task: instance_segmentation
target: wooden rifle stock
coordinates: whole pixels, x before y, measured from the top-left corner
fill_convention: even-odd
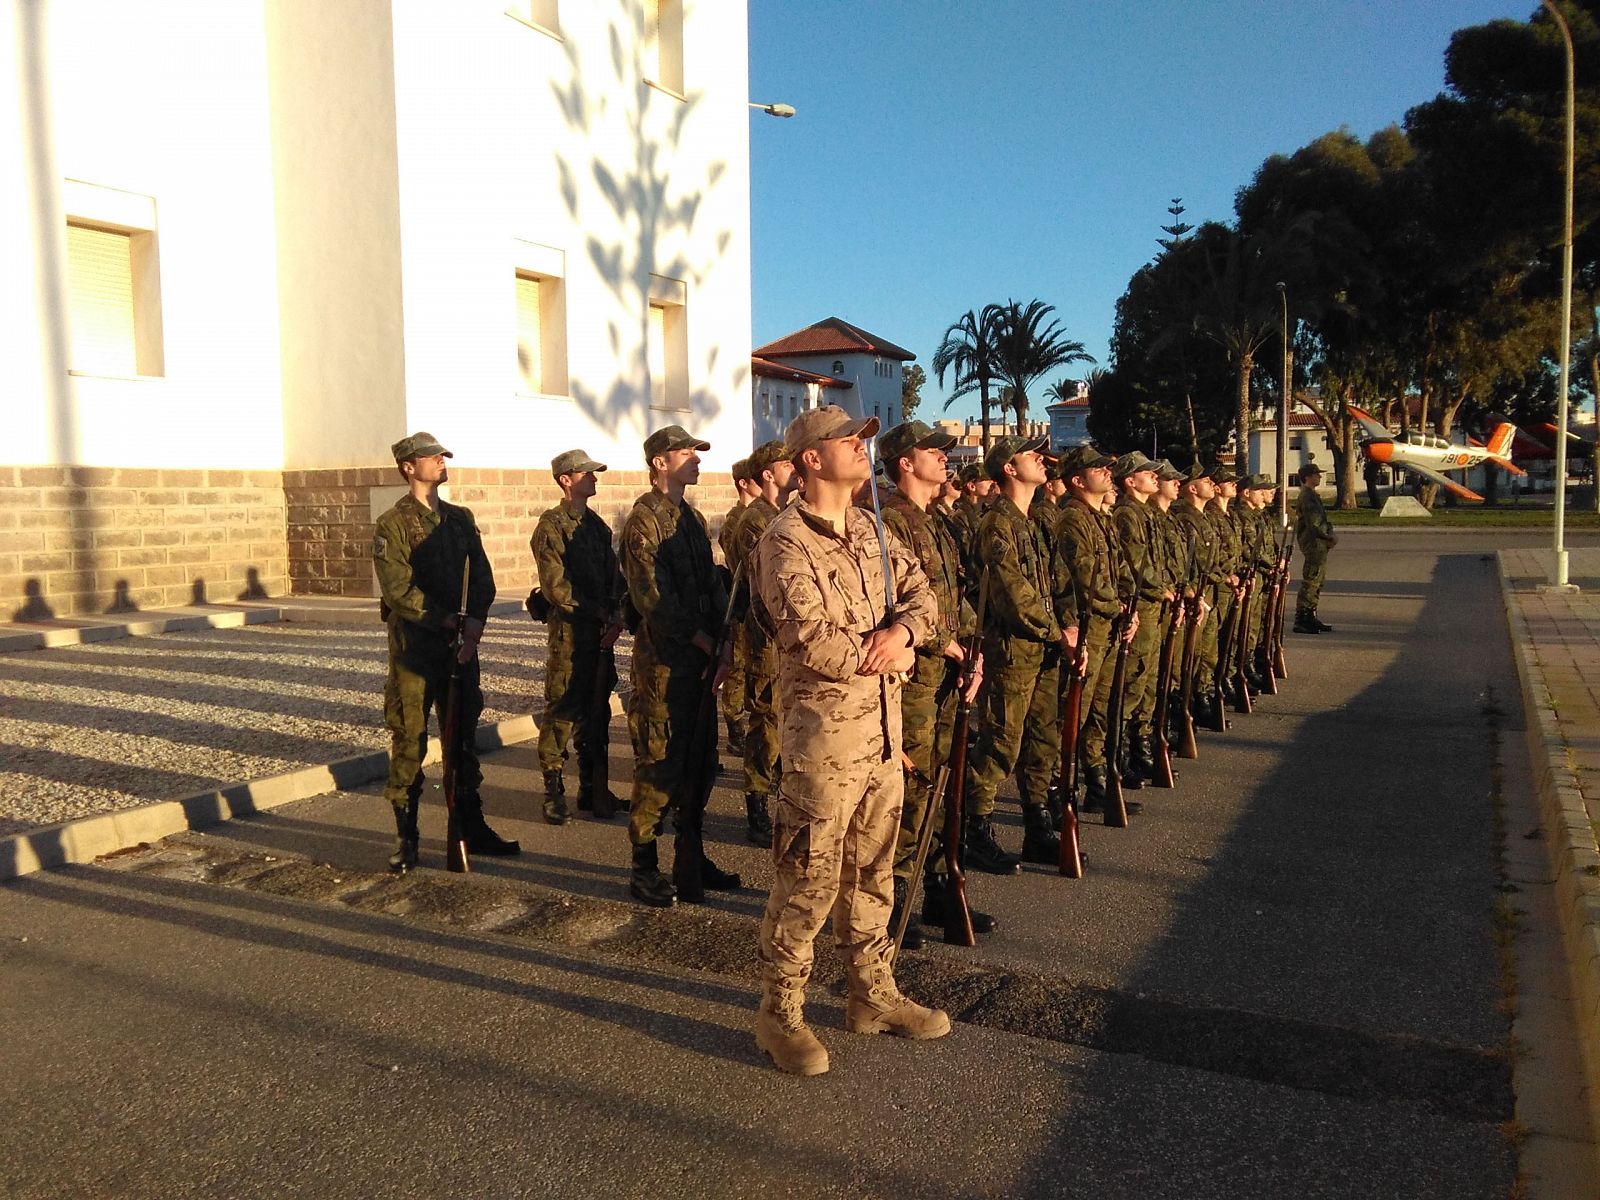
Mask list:
[[[1157,696],[1153,719],[1154,733],[1154,762],[1156,773],[1153,783],[1156,787],[1171,788],[1175,786],[1175,776],[1172,769],[1169,732],[1171,691],[1173,686],[1173,667],[1178,638],[1178,631],[1182,624],[1183,605],[1180,597],[1164,603],[1162,613],[1163,637],[1160,650],[1157,681]]]
[[[1180,601],[1187,614],[1183,643],[1179,690],[1180,705],[1179,709],[1180,723],[1178,757],[1188,759],[1198,759],[1198,750],[1193,717],[1193,697],[1198,646],[1198,625],[1203,612],[1197,586],[1196,595]]]
[[[1064,876],[1076,879],[1082,878],[1084,873],[1081,850],[1077,809],[1077,792],[1079,780],[1079,734],[1087,650],[1085,643],[1087,621],[1079,617],[1079,643],[1069,663],[1071,676],[1064,703],[1061,733],[1061,760],[1059,782],[1062,808],[1059,871]]]
[[[597,644],[597,657],[592,696],[591,727],[587,734],[596,752],[589,765],[589,782],[595,819],[611,820],[616,812],[609,786],[609,753],[608,749],[614,652],[602,644]],[[600,643],[615,617],[611,596],[608,592],[606,611],[602,618],[600,629]]]
[[[935,780],[930,781],[902,748],[901,757],[903,769],[928,789],[928,797],[917,832],[917,843],[904,903],[893,931],[892,960],[898,958],[930,850],[937,806],[947,787],[950,770],[948,763],[940,769]]]
[[[971,947],[977,944],[966,893],[966,879],[961,864],[967,753],[972,707],[967,696],[981,650],[988,591],[988,574],[985,568],[979,583],[975,631],[968,643],[958,679],[957,709],[948,764],[948,782],[944,798],[945,812],[944,850],[947,878],[945,905],[944,940],[948,944]],[[936,795],[930,801],[930,806],[939,799]]]
[[[1235,685],[1235,711],[1248,715],[1254,710],[1247,676],[1249,637],[1249,607],[1253,599],[1255,579],[1253,573],[1245,582],[1243,594],[1236,602],[1239,608],[1239,618],[1235,634],[1236,650],[1231,665],[1231,672]]]
[[[450,643],[450,672],[443,711],[440,715],[441,760],[441,784],[447,815],[446,848],[446,867],[453,872],[468,872],[470,867],[466,843],[457,813],[456,798],[461,734],[460,723],[461,664],[460,651],[464,642],[464,626],[466,622],[471,561],[470,556],[464,561],[462,589],[454,633]]]
[[[1292,558],[1293,546],[1292,529],[1286,525],[1284,532],[1284,539],[1277,566],[1274,602],[1271,613],[1270,638],[1268,642],[1268,661],[1269,673],[1279,678],[1287,678],[1283,646],[1283,637],[1290,562]]]
[[[1107,713],[1105,808],[1104,817],[1106,826],[1125,829],[1129,824],[1128,813],[1121,783],[1120,755],[1122,736],[1123,697],[1129,641],[1126,635],[1134,609],[1134,602],[1130,599],[1112,621],[1111,628],[1115,657]]]

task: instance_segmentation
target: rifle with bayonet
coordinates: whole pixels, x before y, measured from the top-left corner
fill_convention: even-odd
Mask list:
[[[916,765],[909,755],[902,748],[901,759],[904,771],[927,790],[927,799],[918,828],[916,845],[910,877],[907,881],[906,895],[893,931],[893,958],[897,958],[901,949],[918,888],[921,882],[930,850],[937,806],[947,787],[950,774],[949,762],[938,770],[936,779],[930,780]],[[967,918],[970,927],[970,913]]]
[[[606,598],[597,641],[597,658],[592,693],[592,706],[589,729],[584,732],[589,745],[588,781],[595,819],[611,821],[615,814],[615,803],[609,787],[609,757],[608,748],[612,690],[615,682],[614,651],[605,644],[606,635],[616,620],[613,582],[607,579]]]
[[[1185,594],[1181,595],[1179,602],[1184,611],[1185,625],[1179,673],[1179,734],[1178,757],[1196,760],[1198,753],[1193,716],[1193,699],[1199,643],[1198,627],[1204,615],[1202,585],[1197,568],[1197,541],[1190,536],[1188,569],[1184,584]]]
[[[465,640],[471,561],[470,554],[464,562],[461,596],[450,643],[450,671],[443,710],[440,715],[441,762],[441,787],[447,814],[446,849],[446,867],[451,872],[468,872],[470,866],[465,838],[457,812],[456,798],[462,733],[460,724],[462,663],[461,653]]]
[[[985,566],[979,577],[975,630],[966,646],[958,680],[957,706],[951,743],[947,792],[944,798],[944,849],[947,877],[945,920],[945,943],[969,947],[977,945],[966,894],[966,878],[961,864],[967,753],[973,702],[968,698],[982,648],[988,595],[988,570]]]
[[[1177,582],[1174,599],[1163,602],[1161,622],[1163,633],[1158,663],[1156,697],[1153,720],[1155,776],[1153,786],[1168,788],[1175,787],[1175,777],[1172,767],[1169,729],[1175,653],[1179,639],[1178,632],[1183,625],[1184,603],[1181,594],[1183,583]]]
[[[1275,537],[1275,560],[1271,571],[1269,589],[1263,612],[1260,645],[1258,649],[1258,670],[1268,694],[1277,694],[1276,679],[1285,677],[1282,646],[1282,625],[1287,590],[1288,568],[1292,550],[1292,526],[1284,525]]]
[[[1255,578],[1252,570],[1244,582],[1242,595],[1236,602],[1240,614],[1235,635],[1236,645],[1228,673],[1232,676],[1235,687],[1235,712],[1250,714],[1253,708],[1247,672],[1250,622],[1249,613],[1254,594]]]
[[[1215,732],[1226,732],[1229,727],[1224,685],[1231,665],[1235,639],[1239,630],[1241,614],[1237,595],[1233,595],[1226,620],[1219,631],[1217,664],[1213,677],[1217,700],[1211,711],[1211,729]],[[1225,578],[1218,587],[1225,588],[1231,593],[1232,587]]]
[[[1293,528],[1286,525],[1284,543],[1281,553],[1280,581],[1275,614],[1271,647],[1271,671],[1278,678],[1287,678],[1283,641],[1290,564],[1293,550]]]
[[[1111,636],[1115,654],[1107,710],[1104,823],[1111,828],[1126,828],[1129,824],[1127,807],[1123,792],[1120,759],[1122,735],[1122,719],[1127,657],[1130,643],[1129,629],[1135,613],[1135,599],[1131,597],[1119,603],[1119,612],[1111,621]]]
[[[1079,782],[1079,736],[1082,720],[1082,703],[1087,665],[1087,612],[1081,606],[1078,615],[1078,643],[1066,665],[1070,673],[1068,687],[1063,707],[1061,734],[1061,758],[1058,788],[1061,797],[1060,874],[1076,880],[1084,875],[1080,840],[1077,797]]]

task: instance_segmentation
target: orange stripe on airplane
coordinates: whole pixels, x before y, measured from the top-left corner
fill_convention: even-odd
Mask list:
[[[1364,447],[1364,451],[1370,460],[1379,463],[1386,463],[1390,461],[1393,449],[1393,442],[1371,442]]]

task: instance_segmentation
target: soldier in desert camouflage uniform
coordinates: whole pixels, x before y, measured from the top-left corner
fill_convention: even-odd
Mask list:
[[[916,559],[892,536],[882,542],[871,515],[850,505],[850,494],[871,468],[863,441],[877,431],[876,418],[856,419],[831,405],[803,413],[786,431],[785,451],[803,479],[804,495],[778,515],[757,547],[755,604],[778,646],[783,775],[774,820],[774,880],[760,931],[762,998],[755,1026],[756,1042],[783,1071],[808,1075],[828,1070],[828,1053],[804,1022],[804,991],[812,969],[814,939],[831,914],[847,972],[846,1029],[928,1039],[949,1032],[949,1017],[906,999],[895,986],[888,923],[892,902],[892,863],[902,797],[900,678],[938,621],[937,604]],[[886,550],[892,576],[893,610],[881,556]]]

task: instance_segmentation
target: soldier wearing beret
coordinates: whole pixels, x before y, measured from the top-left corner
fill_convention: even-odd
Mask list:
[[[676,888],[659,870],[657,837],[665,810],[678,791],[695,782],[685,778],[692,758],[691,738],[716,739],[716,728],[694,729],[707,676],[719,687],[727,673],[729,652],[714,663],[726,602],[724,583],[713,562],[709,533],[704,517],[684,499],[685,488],[699,482],[700,452],[711,446],[675,424],[650,433],[643,446],[652,485],[629,511],[622,532],[622,567],[631,603],[639,618],[634,645],[628,720],[636,760],[629,825],[632,860],[630,894],[649,906],[667,906],[676,902]],[[681,831],[675,849],[678,855],[695,855],[700,861],[678,864],[686,876],[698,871],[706,889],[729,890],[739,887],[739,876],[718,870],[703,854],[694,831]]]
[[[1161,518],[1154,498],[1159,490],[1158,465],[1141,452],[1134,451],[1119,458],[1111,470],[1121,492],[1111,512],[1120,548],[1136,589],[1137,632],[1129,648],[1125,672],[1124,731],[1121,743],[1126,752],[1126,764],[1121,764],[1124,786],[1136,789],[1155,775],[1149,742],[1166,605],[1175,600],[1170,558],[1160,524]]]
[[[1321,468],[1314,463],[1307,463],[1301,470],[1302,486],[1296,503],[1295,534],[1303,559],[1302,577],[1297,599],[1294,627],[1295,632],[1314,634],[1333,630],[1316,615],[1326,571],[1328,551],[1338,541],[1318,491],[1322,476]]]
[[[1044,525],[1028,516],[1036,492],[1045,481],[1044,438],[1000,437],[985,457],[985,469],[999,489],[978,525],[975,556],[985,592],[984,658],[988,684],[979,699],[982,712],[981,730],[968,758],[966,854],[971,867],[994,874],[1012,874],[1021,869],[1018,858],[1003,850],[995,839],[992,820],[998,789],[1013,774],[1017,777],[1025,824],[1023,856],[1030,861],[1055,861],[1060,847],[1046,807],[1059,751],[1060,670],[1064,650],[1076,646],[1076,629],[1063,626],[1057,611],[1055,550]]]
[[[747,838],[754,845],[771,846],[772,830],[769,807],[778,785],[779,738],[775,697],[777,666],[775,646],[759,622],[750,615],[748,600],[735,606],[736,631],[742,634],[744,648],[745,729],[743,741]],[[761,445],[744,461],[758,490],[742,510],[724,547],[730,569],[743,569],[739,592],[746,599],[750,592],[751,555],[754,547],[788,499],[794,487],[794,472],[781,442],[774,440]]]
[[[1121,611],[1124,590],[1130,586],[1132,576],[1125,570],[1109,508],[1112,495],[1111,468],[1116,460],[1089,446],[1077,447],[1062,459],[1060,469],[1069,489],[1059,528],[1059,551],[1073,584],[1073,599],[1082,650],[1074,659],[1084,676],[1082,726],[1078,742],[1084,765],[1081,774],[1085,784],[1085,809],[1092,811],[1103,808],[1106,800],[1106,750],[1114,672],[1109,661],[1113,655],[1112,622]],[[1129,639],[1137,634],[1137,613],[1122,634]],[[1137,801],[1126,801],[1129,813],[1140,810]]]
[[[721,708],[726,727],[729,752],[735,755],[743,755],[746,726],[747,694],[747,635],[741,623],[732,630],[731,655],[728,676],[721,691]],[[736,493],[735,502],[723,519],[717,538],[727,568],[731,572],[734,565],[733,543],[737,528],[751,501],[761,491],[754,477],[750,459],[740,459],[732,464],[731,471]]]
[[[774,880],[759,933],[762,997],[755,1025],[756,1044],[784,1071],[810,1076],[828,1070],[828,1052],[804,1022],[804,992],[812,970],[814,939],[831,917],[847,973],[846,1027],[850,1032],[933,1039],[950,1031],[948,1015],[909,1001],[896,987],[888,923],[892,905],[892,865],[902,797],[900,679],[938,623],[938,607],[918,562],[894,536],[880,533],[871,514],[851,505],[851,494],[872,470],[863,439],[877,432],[877,418],[857,419],[830,404],[801,414],[786,430],[784,451],[802,479],[803,495],[775,517],[756,549],[756,611],[778,645],[782,776],[774,820]]]
[[[922,776],[908,774],[894,863],[894,908],[890,925],[897,923],[909,894],[919,831],[930,803],[937,803],[924,780],[934,780],[951,755],[960,678],[965,660],[964,640],[973,634],[977,616],[963,593],[961,557],[954,537],[936,507],[946,476],[946,453],[956,439],[917,420],[892,427],[877,440],[883,470],[896,487],[881,505],[885,529],[916,555],[938,603],[938,620],[925,641],[916,647],[915,667],[901,690],[903,749]],[[933,838],[924,873],[922,923],[944,927],[947,894],[942,815],[936,811],[931,815]],[[916,922],[908,923],[902,948],[914,950],[924,943]],[[993,932],[994,918],[972,911],[973,930],[980,933]],[[973,677],[973,695],[982,678],[981,660]]]
[[[409,493],[376,520],[372,552],[388,634],[389,662],[385,693],[385,722],[391,734],[390,766],[384,796],[394,809],[399,845],[388,863],[395,872],[406,872],[418,863],[418,806],[423,785],[429,709],[438,707],[441,729],[452,668],[452,645],[459,626],[461,647],[454,657],[460,666],[459,742],[456,747],[456,813],[470,854],[516,855],[519,844],[500,838],[484,820],[480,791],[482,776],[475,745],[476,725],[483,706],[477,648],[495,591],[492,571],[471,511],[441,499],[438,488],[449,479],[446,459],[453,456],[429,433],[417,432],[392,445],[392,453]],[[470,562],[465,622],[458,626],[464,567]]]
[[[594,767],[608,751],[609,731],[598,715],[608,701],[595,693],[600,687],[608,698],[617,681],[613,647],[622,629],[619,612],[625,586],[608,524],[588,506],[597,489],[597,476],[608,469],[581,450],[569,450],[553,458],[550,469],[562,493],[561,501],[541,515],[530,541],[540,590],[549,605],[545,705],[538,750],[545,785],[544,818],[550,824],[564,825],[571,815],[566,806],[563,773],[569,743],[576,731],[580,780],[577,806],[580,811],[594,811]]]

